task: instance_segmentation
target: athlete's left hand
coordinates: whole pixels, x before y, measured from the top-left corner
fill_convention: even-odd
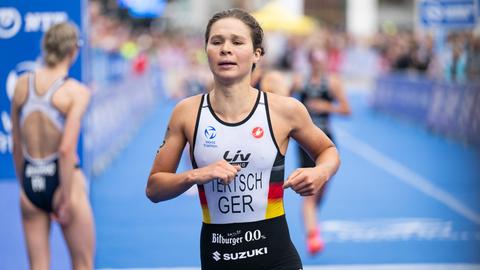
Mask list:
[[[315,194],[318,192],[328,179],[328,175],[327,170],[319,166],[311,168],[299,168],[292,173],[285,182],[283,186],[284,189],[288,188],[292,188],[294,191],[302,196],[310,196]]]
[[[71,218],[71,195],[67,195],[66,192],[62,192],[60,191],[61,192],[59,200],[59,201],[56,207],[55,207],[51,217],[62,225],[67,225],[69,222]]]

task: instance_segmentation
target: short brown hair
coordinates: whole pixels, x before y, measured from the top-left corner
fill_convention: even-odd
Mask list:
[[[261,50],[261,55],[265,55],[265,50],[263,46],[263,37],[264,35],[263,30],[255,18],[247,12],[241,9],[236,8],[230,9],[219,12],[213,15],[209,21],[206,28],[205,35],[205,44],[207,44],[210,35],[211,27],[214,23],[221,19],[226,18],[231,18],[229,17],[235,18],[241,21],[245,24],[250,28],[251,36],[254,50],[259,49]]]
[[[78,29],[73,23],[67,22],[62,22],[51,27],[45,34],[42,40],[43,59],[47,66],[54,66],[63,60],[78,47],[78,40],[79,34]]]

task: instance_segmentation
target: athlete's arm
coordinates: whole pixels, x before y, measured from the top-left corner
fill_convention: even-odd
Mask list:
[[[224,160],[220,160],[205,167],[191,170],[181,173],[176,173],[182,152],[187,142],[186,125],[189,124],[188,120],[196,119],[196,111],[198,108],[199,103],[194,101],[192,97],[181,102],[175,107],[168,125],[164,140],[157,152],[148,180],[146,190],[147,197],[153,202],[157,202],[171,199],[178,196],[196,184],[203,184],[217,178],[221,179],[226,183],[231,183],[240,167],[230,165]]]
[[[71,103],[66,114],[65,126],[58,152],[59,154],[59,169],[60,183],[62,188],[61,203],[55,214],[57,215],[60,223],[65,224],[69,219],[68,209],[73,192],[72,187],[72,181],[76,161],[77,163],[77,146],[79,137],[82,118],[88,106],[90,98],[90,92],[86,87],[75,81],[70,81],[66,83],[73,84],[73,85],[69,94],[71,95]]]
[[[289,104],[285,106],[285,119],[291,126],[289,136],[295,139],[307,152],[315,162],[316,166],[312,168],[299,168],[290,175],[284,185],[284,188],[291,188],[300,195],[305,196],[312,195],[319,191],[323,184],[333,176],[338,168],[340,163],[339,156],[335,146],[332,142],[312,121],[305,107],[298,101],[293,99],[289,99]]]
[[[11,121],[12,127],[13,149],[13,156],[16,174],[18,179],[21,187],[23,184],[22,174],[23,168],[23,158],[21,141],[20,130],[19,116],[20,110],[21,105],[25,99],[27,94],[27,76],[23,76],[19,78],[15,87],[14,97],[13,97],[11,105]]]
[[[336,104],[333,104],[331,111],[332,113],[336,113],[342,115],[348,116],[351,115],[351,109],[348,101],[346,97],[344,88],[341,79],[338,75],[332,75],[329,80],[331,92],[334,97],[335,101],[336,99]]]

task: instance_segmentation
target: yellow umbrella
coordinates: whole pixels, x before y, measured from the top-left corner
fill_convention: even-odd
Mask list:
[[[297,34],[308,34],[312,33],[315,29],[316,25],[316,21],[312,18],[304,15],[299,16],[292,13],[277,1],[271,1],[262,8],[252,13],[252,14],[257,20],[265,31],[284,31],[288,33]]]

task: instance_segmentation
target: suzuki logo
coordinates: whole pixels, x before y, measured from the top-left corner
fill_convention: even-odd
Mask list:
[[[211,255],[213,255],[213,259],[216,261],[218,261],[222,258],[220,256],[221,254],[217,251],[216,251]]]

